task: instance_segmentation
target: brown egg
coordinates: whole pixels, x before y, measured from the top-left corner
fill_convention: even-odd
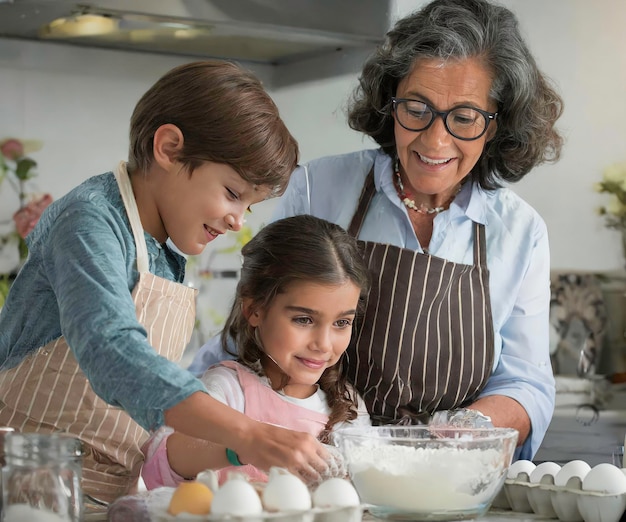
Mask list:
[[[210,513],[213,496],[213,492],[204,484],[195,481],[191,482],[184,482],[178,485],[172,496],[168,509],[168,512],[173,515],[177,515],[180,513],[187,513],[197,515],[205,515]]]

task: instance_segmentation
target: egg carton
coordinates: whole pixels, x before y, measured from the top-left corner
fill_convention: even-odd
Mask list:
[[[147,500],[148,512],[150,516],[151,522],[268,522],[272,521],[281,522],[362,522],[364,506],[339,507],[335,508],[315,508],[302,512],[266,512],[249,516],[227,515],[196,515],[185,513],[174,515],[168,514],[168,507],[175,488],[160,488],[150,492],[150,496]]]
[[[544,475],[539,482],[530,482],[528,474],[520,473],[515,479],[507,478],[504,483],[502,492],[494,502],[498,508],[504,509],[508,508],[519,513],[533,513],[542,517],[557,519],[563,522],[618,522],[626,510],[626,492],[617,494],[583,490],[581,477],[571,477],[564,486],[558,486],[554,484],[554,475]]]
[[[194,515],[183,513],[173,516],[166,512],[159,514],[151,519],[155,522],[267,522],[271,521],[282,522],[362,522],[363,509],[360,505],[356,507],[330,508],[313,508],[305,512],[277,512],[273,513],[265,512],[261,514],[248,516],[226,515]]]

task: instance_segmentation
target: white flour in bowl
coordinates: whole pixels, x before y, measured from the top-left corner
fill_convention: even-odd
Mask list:
[[[501,453],[495,449],[417,448],[395,445],[384,445],[374,442],[351,448],[348,464],[354,484],[363,502],[412,512],[433,512],[470,510],[490,501],[501,486],[507,466]]]

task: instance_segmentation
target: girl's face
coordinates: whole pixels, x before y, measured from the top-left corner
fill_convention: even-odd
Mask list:
[[[266,309],[251,311],[248,319],[252,327],[256,327],[265,353],[274,361],[263,365],[266,373],[272,383],[279,383],[283,377],[281,371],[289,377],[288,383],[284,388],[284,393],[292,397],[305,398],[311,396],[316,390],[316,384],[325,369],[336,364],[348,346],[350,339],[360,293],[360,289],[350,280],[339,285],[328,285],[311,282],[298,282],[289,286],[286,292],[277,295]]]
[[[168,174],[155,199],[158,213],[165,229],[166,237],[170,237],[178,249],[189,255],[196,255],[201,253],[210,241],[230,230],[237,231],[243,226],[245,214],[250,205],[264,200],[270,193],[270,187],[252,185],[246,181],[231,167],[225,164],[205,162],[193,171],[190,177],[185,169]]]
[[[466,177],[479,159],[486,143],[495,134],[496,124],[493,120],[484,135],[476,140],[468,141],[457,139],[447,132],[443,120],[437,116],[431,126],[425,130],[416,132],[405,129],[396,120],[394,126],[397,152],[403,177],[409,185],[408,192],[432,195],[453,192],[460,181]],[[446,111],[459,106],[470,106],[490,112],[496,112],[496,105],[489,98],[492,80],[489,70],[476,57],[464,60],[445,62],[433,59],[423,59],[416,62],[408,76],[399,83],[395,97],[417,100],[428,104],[436,111]]]

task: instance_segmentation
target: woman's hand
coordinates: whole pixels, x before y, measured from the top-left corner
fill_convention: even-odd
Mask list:
[[[322,476],[326,476],[329,471],[331,455],[318,440],[309,434],[251,420],[250,428],[239,443],[232,443],[231,447],[237,454],[242,463],[249,464],[266,471],[273,466],[277,466],[285,468],[295,475],[300,477],[306,484],[313,484],[319,482]]]
[[[478,399],[476,402],[468,406],[468,408],[479,410],[482,414],[490,417],[492,422],[495,427],[507,427],[516,429],[519,434],[517,445],[521,446],[525,441],[529,435],[531,430],[531,421],[526,411],[523,406],[512,398],[500,395],[493,395]]]

